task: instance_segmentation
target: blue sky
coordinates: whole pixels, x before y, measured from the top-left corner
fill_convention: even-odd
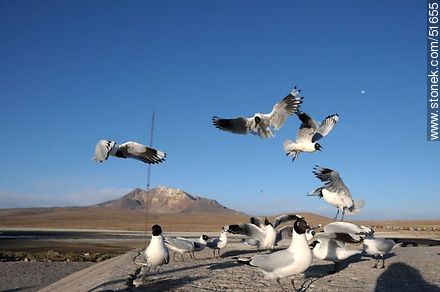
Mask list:
[[[354,219],[376,219],[439,218],[439,144],[426,141],[426,78],[426,3],[418,1],[296,1],[69,1],[0,1],[0,97],[1,101],[0,208],[39,206],[87,205],[118,197],[137,187],[146,188],[147,167],[140,162],[111,159],[99,165],[90,161],[97,141],[102,138],[123,142],[132,140],[148,144],[151,113],[154,109],[157,115],[154,146],[168,153],[167,162],[153,167],[152,186],[163,185],[182,189],[190,193],[214,199],[227,206],[253,214],[272,214],[288,211],[308,211],[334,217],[335,208],[305,194],[321,184],[311,173],[315,164],[338,170],[355,199],[363,198],[367,205]],[[299,124],[296,117],[290,118],[273,140],[262,140],[255,136],[235,135],[217,130],[210,124],[213,115],[227,118],[270,111],[275,103],[286,95],[296,84],[304,96],[303,110],[318,120],[330,114],[339,113],[340,121],[333,132],[322,140],[324,153],[304,154],[294,164],[283,153],[282,145],[285,140],[294,138]]]

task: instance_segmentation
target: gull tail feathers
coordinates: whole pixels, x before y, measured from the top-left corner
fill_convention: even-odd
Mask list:
[[[352,215],[357,214],[360,210],[360,209],[364,207],[365,203],[363,200],[353,200],[353,204],[350,208],[346,209],[346,215]]]
[[[294,141],[290,140],[286,140],[283,145],[284,151],[288,154],[286,155],[291,155],[294,150],[294,148],[292,144],[294,144]]]

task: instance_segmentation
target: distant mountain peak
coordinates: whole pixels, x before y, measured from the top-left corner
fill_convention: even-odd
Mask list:
[[[137,188],[120,198],[114,200],[101,203],[94,206],[101,207],[123,209],[145,209],[150,213],[154,214],[181,213],[201,212],[220,213],[241,213],[223,206],[215,200],[214,200],[192,195],[180,189],[165,187],[167,186],[159,186],[148,191]]]

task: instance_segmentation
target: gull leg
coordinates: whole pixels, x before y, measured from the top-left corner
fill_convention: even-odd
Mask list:
[[[378,265],[379,260],[376,255],[375,260],[375,266],[374,264],[373,268],[377,268],[377,263]]]
[[[296,291],[296,288],[294,282],[294,276],[292,276],[291,280],[292,288],[293,286],[293,291]]]
[[[345,212],[345,207],[342,211],[342,214],[341,223],[343,220]]]
[[[385,267],[385,260],[384,256],[382,256],[382,260],[383,264],[381,268],[384,269]]]
[[[282,286],[280,282],[280,278],[277,278],[276,283],[277,281],[277,283],[281,288],[283,291],[286,291],[283,286]]]
[[[218,258],[220,258],[220,249],[217,250],[218,254]]]
[[[338,215],[340,211],[338,207],[336,215],[333,220],[336,220]]]

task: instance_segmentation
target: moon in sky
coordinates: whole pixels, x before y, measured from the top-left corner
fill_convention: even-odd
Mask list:
[[[360,90],[362,91],[359,93],[364,94],[367,92],[365,90]]]

